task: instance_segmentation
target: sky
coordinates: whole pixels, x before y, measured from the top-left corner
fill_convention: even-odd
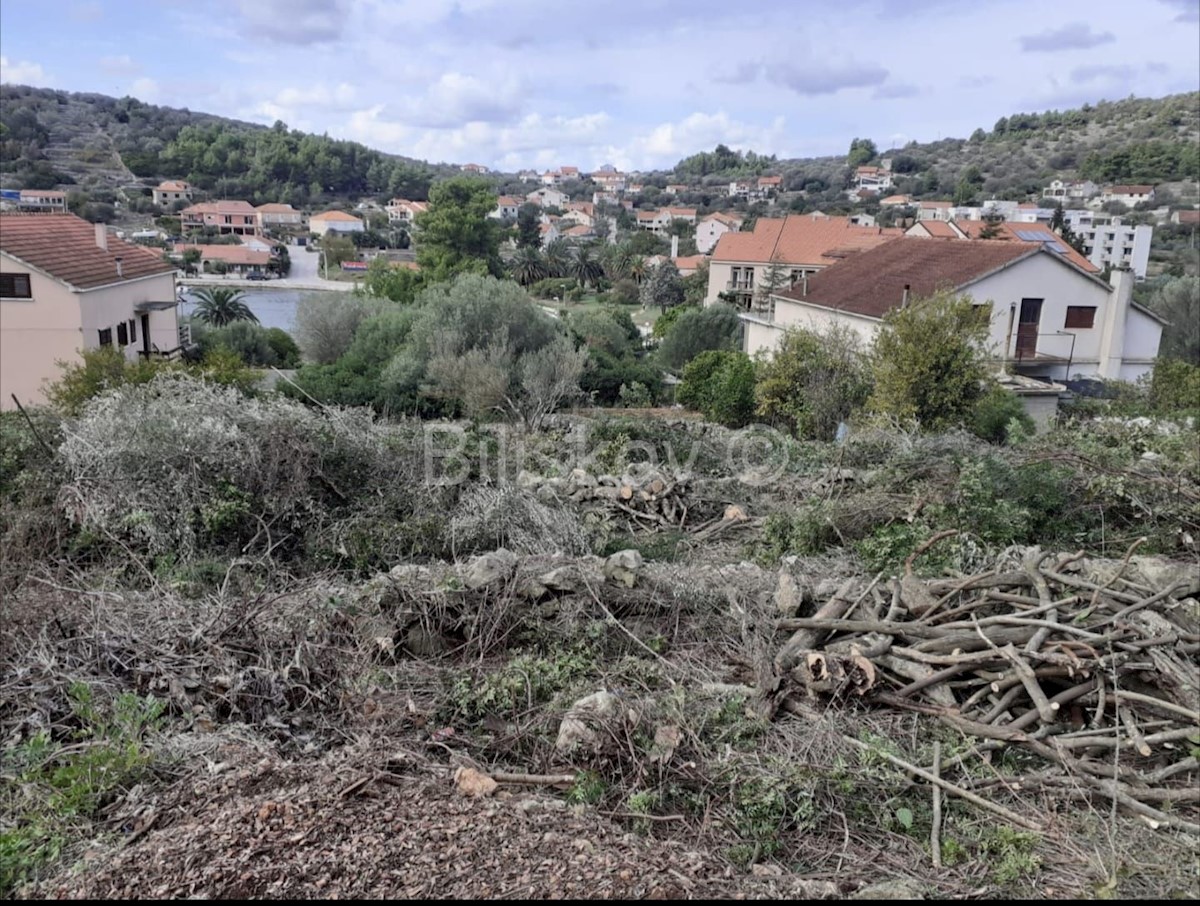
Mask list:
[[[1090,102],[1200,90],[1200,0],[760,0],[606,0],[602,3],[537,0],[4,0],[0,5],[0,81],[100,93],[268,124],[282,120],[290,126],[433,162],[477,163],[507,171],[573,165],[587,171],[608,163],[626,170],[669,168],[681,158],[719,143],[785,158],[844,154],[854,136],[871,138],[882,148],[948,137],[963,137],[1007,114],[1074,107]]]

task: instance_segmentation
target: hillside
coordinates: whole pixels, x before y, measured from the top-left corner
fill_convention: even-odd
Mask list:
[[[202,189],[254,201],[284,201],[300,205],[326,197],[395,193],[423,199],[434,176],[453,170],[374,150],[360,144],[289,130],[282,122],[269,127],[181,109],[149,105],[134,99],[8,85],[0,86],[0,161],[5,183],[30,188],[50,188],[65,184],[103,193],[143,179],[185,178]]]

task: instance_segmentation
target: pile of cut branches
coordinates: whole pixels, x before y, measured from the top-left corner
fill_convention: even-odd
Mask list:
[[[952,580],[920,580],[912,574],[910,557],[905,573],[892,581],[889,596],[878,579],[864,589],[851,580],[810,617],[785,616],[777,621],[777,631],[790,634],[774,654],[769,709],[809,713],[813,700],[853,699],[930,715],[980,741],[971,752],[940,768],[950,770],[977,755],[1015,745],[1054,765],[1032,778],[1041,788],[1083,796],[1100,794],[1155,822],[1199,832],[1200,766],[1193,750],[1200,737],[1200,607],[1193,596],[1200,590],[1200,576],[1195,568],[1161,569],[1131,565],[1136,543],[1118,564],[1084,560],[1082,554],[1057,555],[1032,549],[988,572]]]

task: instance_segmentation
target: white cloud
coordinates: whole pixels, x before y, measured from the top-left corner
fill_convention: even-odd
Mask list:
[[[0,55],[0,83],[17,84],[25,84],[39,86],[49,86],[52,80],[47,77],[41,65],[28,61],[10,61],[7,57]]]
[[[127,54],[102,57],[98,62],[99,69],[106,74],[117,76],[127,76],[137,74],[142,68]]]

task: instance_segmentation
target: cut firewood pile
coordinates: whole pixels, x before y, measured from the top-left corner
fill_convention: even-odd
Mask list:
[[[1082,554],[1056,554],[1033,549],[1020,552],[986,572],[957,579],[920,579],[912,573],[912,556],[903,575],[889,581],[847,582],[809,616],[798,616],[799,601],[789,574],[782,572],[776,598],[778,632],[787,636],[775,652],[768,710],[812,714],[816,703],[854,700],[935,717],[955,730],[979,740],[970,756],[1014,746],[1039,757],[1055,769],[1033,776],[1044,789],[1112,800],[1151,823],[1199,832],[1200,765],[1194,753],[1200,734],[1200,603],[1200,575],[1193,564],[1166,569],[1162,561],[1135,557],[1136,542],[1120,562],[1085,560]],[[916,774],[986,807],[986,799],[945,779],[966,759],[961,755],[932,772],[907,764]]]

